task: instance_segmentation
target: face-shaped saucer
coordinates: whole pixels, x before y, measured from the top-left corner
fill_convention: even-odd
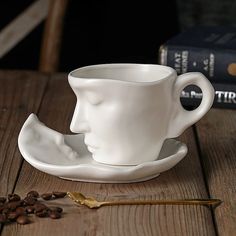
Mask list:
[[[130,166],[118,166],[101,164],[93,160],[91,154],[84,143],[84,134],[70,135],[64,135],[47,127],[42,123],[38,119],[34,114],[31,114],[25,122],[20,132],[18,139],[18,143],[20,151],[25,160],[37,169],[46,173],[57,176],[61,178],[77,181],[109,183],[127,183],[144,181],[156,177],[162,172],[168,170],[177,164],[187,153],[187,148],[185,144],[173,139],[169,139],[165,141],[160,154],[156,161],[146,162],[138,165]]]

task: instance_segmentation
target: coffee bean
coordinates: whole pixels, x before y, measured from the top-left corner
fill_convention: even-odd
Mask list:
[[[19,215],[18,216],[17,212],[13,211],[14,212],[9,212],[7,215],[7,219],[11,221],[14,221]]]
[[[61,198],[65,197],[67,193],[65,192],[53,192],[53,194],[55,197],[56,198]]]
[[[30,223],[30,221],[28,217],[26,216],[19,216],[19,218],[18,216],[16,220],[18,224],[24,225]]]
[[[38,192],[33,190],[34,191],[31,191],[27,193],[27,197],[39,198],[37,197],[39,197],[39,193]]]
[[[0,207],[0,213],[3,213],[1,212],[5,209],[5,205],[1,206]]]
[[[34,213],[35,209],[34,206],[27,206],[25,209],[28,214]]]
[[[52,198],[52,193],[45,193],[41,195],[41,198],[45,200],[51,200]]]
[[[50,211],[52,212],[56,212],[60,213],[64,210],[62,208],[58,207],[50,207]]]
[[[2,210],[2,214],[6,214],[5,215],[9,213],[11,210],[7,208],[5,208]]]
[[[21,199],[19,195],[15,194],[8,194],[8,200],[9,202],[20,201]]]
[[[5,203],[6,202],[6,198],[4,197],[0,197],[0,203]]]
[[[48,210],[46,209],[42,210],[44,211],[37,212],[34,214],[38,217],[47,217],[48,215]]]
[[[16,213],[19,215],[23,215],[26,214],[26,209],[22,207],[17,207],[16,209]]]
[[[49,213],[49,217],[52,219],[57,219],[61,218],[61,214],[60,213],[56,211],[53,211]]]
[[[37,199],[33,197],[29,196],[28,196],[24,198],[24,204],[25,206],[30,205],[34,205],[37,201]]]
[[[41,203],[38,203],[34,205],[35,213],[42,212],[40,211],[46,210],[49,208],[45,205]]]
[[[14,210],[18,207],[22,205],[22,202],[20,201],[11,201],[13,202],[9,202],[7,203],[5,208],[7,208],[11,210]]]
[[[7,218],[5,214],[0,214],[0,223],[6,223],[7,222]]]

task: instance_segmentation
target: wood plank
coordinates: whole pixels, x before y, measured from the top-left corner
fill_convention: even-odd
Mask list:
[[[48,11],[48,1],[50,0],[38,0],[31,5],[6,26],[1,30],[0,35],[0,58],[1,58],[7,53],[35,28],[37,26],[46,18]]]
[[[21,127],[27,116],[32,112],[37,112],[40,104],[47,81],[47,76],[35,72],[19,71],[1,71],[0,72],[0,194],[5,195],[12,192],[19,169],[22,161],[23,160],[17,149],[17,137]]]
[[[208,208],[199,206],[119,206],[105,207],[95,210],[88,209],[85,207],[75,207],[69,199],[63,199],[61,203],[66,213],[62,219],[53,221],[49,219],[32,219],[36,222],[24,227],[15,224],[5,226],[1,235],[101,235],[215,235],[211,212]],[[24,195],[30,190],[34,189],[39,191],[40,193],[58,190],[63,191],[80,191],[88,195],[98,197],[102,199],[114,198],[119,199],[127,198],[140,199],[202,198],[207,198],[207,194],[205,188],[201,168],[193,135],[192,129],[188,129],[181,138],[189,146],[189,154],[175,167],[169,171],[161,174],[160,177],[144,182],[132,184],[105,184],[87,183],[67,181],[41,172],[24,162],[16,187],[15,192]],[[75,98],[65,79],[65,75],[61,75],[51,80],[39,113],[39,118],[50,127],[62,132],[68,132],[71,119],[75,103]]]
[[[204,170],[209,190],[211,197],[220,199],[225,202],[215,210],[215,219],[217,226],[219,235],[236,235],[236,162],[235,158],[236,152],[236,112],[233,110],[228,110],[212,109],[201,122],[198,123],[197,128],[197,132],[199,137],[202,156],[202,161],[204,164]]]

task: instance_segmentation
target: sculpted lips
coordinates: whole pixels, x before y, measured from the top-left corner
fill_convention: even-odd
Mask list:
[[[93,146],[89,144],[85,143],[87,146],[88,150],[92,153],[96,152],[98,149],[98,147]]]
[[[93,153],[94,152],[98,150],[98,147],[92,144],[92,142],[89,142],[85,137],[85,140],[84,141],[89,151]]]
[[[99,148],[95,148],[91,146],[87,145],[88,150],[92,153],[96,152],[98,149]]]

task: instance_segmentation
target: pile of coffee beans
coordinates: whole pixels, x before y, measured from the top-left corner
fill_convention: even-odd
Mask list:
[[[59,192],[45,193],[40,195],[37,191],[31,191],[23,198],[16,194],[10,194],[6,197],[0,197],[0,224],[16,222],[23,225],[27,224],[32,222],[29,216],[30,214],[34,214],[38,217],[49,217],[52,219],[60,219],[63,211],[62,207],[48,207],[44,201],[47,201],[65,197],[67,192]]]

